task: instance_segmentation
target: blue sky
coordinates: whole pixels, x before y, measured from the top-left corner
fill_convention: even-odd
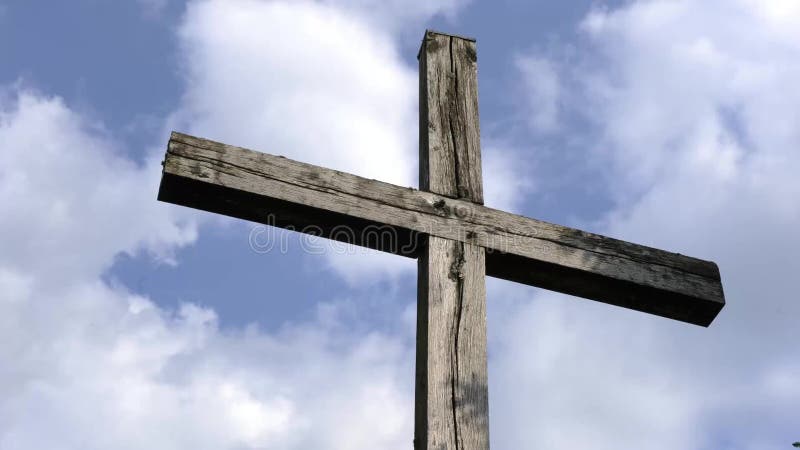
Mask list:
[[[412,439],[415,287],[415,262],[403,258],[334,246],[316,255],[296,233],[276,232],[270,236],[286,242],[286,251],[260,252],[252,239],[264,237],[254,225],[155,201],[168,132],[173,129],[404,185],[416,185],[417,100],[416,53],[425,28],[477,37],[484,174],[487,204],[523,214],[719,262],[728,304],[708,330],[499,280],[487,280],[492,447],[499,449],[784,449],[800,438],[800,357],[796,322],[800,309],[795,288],[800,221],[800,92],[800,5],[790,0],[575,2],[372,0],[281,1],[252,0],[0,1],[0,372],[0,447],[4,449],[244,449],[408,449]]]

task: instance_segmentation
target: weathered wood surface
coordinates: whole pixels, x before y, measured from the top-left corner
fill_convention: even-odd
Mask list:
[[[410,257],[418,257],[420,233],[476,244],[491,250],[486,255],[486,274],[708,327],[725,303],[718,269],[714,263],[540,221],[436,194],[398,186],[178,133],[173,133],[168,146],[158,200],[300,231],[307,226],[314,226],[310,232],[334,239]]]
[[[415,423],[415,450],[457,449],[462,450],[488,450],[489,444],[485,277],[485,252],[484,247],[431,235],[418,258],[418,284],[417,349]],[[420,56],[420,184],[431,192],[482,204],[482,186],[477,105],[477,78],[474,41],[428,31],[423,41]]]
[[[418,291],[415,430],[415,449],[489,449],[488,390],[484,248],[478,246],[431,235],[418,261]]]
[[[479,132],[476,48],[473,40],[427,31],[419,55],[420,77],[420,132],[419,183],[420,189],[455,198],[466,199],[483,205],[483,197]]]

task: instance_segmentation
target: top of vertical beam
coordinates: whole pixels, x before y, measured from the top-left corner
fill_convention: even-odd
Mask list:
[[[455,38],[460,39],[471,42],[476,43],[476,39],[471,37],[442,32],[434,30],[427,29],[424,35],[417,56],[418,61],[422,51],[425,45],[425,40],[430,36],[437,35]]]
[[[419,160],[421,189],[442,195],[482,204],[483,196],[478,108],[477,64],[476,43],[474,39],[427,30],[418,55],[420,70],[420,149]]]

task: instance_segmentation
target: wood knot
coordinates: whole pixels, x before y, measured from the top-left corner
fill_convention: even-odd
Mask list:
[[[463,244],[458,243],[456,246],[453,256],[453,261],[450,267],[448,278],[454,281],[459,282],[465,278],[464,269],[465,261]]]
[[[209,178],[209,175],[203,171],[199,164],[195,164],[190,167],[190,173],[195,176],[199,178]]]
[[[451,214],[451,207],[446,204],[445,200],[439,199],[433,203],[434,212],[438,215],[444,217],[449,217]]]
[[[464,267],[465,261],[463,255],[459,255],[459,256],[451,265],[450,270],[448,276],[452,281],[456,281],[463,280],[465,275],[464,274],[463,265]]]

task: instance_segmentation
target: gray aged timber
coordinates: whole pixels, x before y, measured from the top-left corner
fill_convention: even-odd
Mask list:
[[[420,52],[420,190],[398,186],[175,132],[169,142],[158,196],[159,200],[303,232],[418,259],[418,294],[415,441],[415,450],[453,449],[480,450],[489,448],[485,286],[485,274],[708,327],[725,304],[718,268],[714,263],[516,215],[483,206],[478,117],[476,53],[474,40],[427,31]]]
[[[418,257],[420,246],[416,234],[421,233],[478,245],[493,250],[486,255],[486,271],[488,275],[557,291],[708,327],[725,303],[718,269],[714,263],[519,216],[458,199],[372,180],[279,157],[173,132],[168,146],[159,195],[160,200],[261,223],[297,229],[312,225],[323,236],[410,257]],[[361,229],[388,227],[396,234],[396,242],[377,240],[360,241]],[[353,236],[338,233],[344,226],[354,230]]]
[[[418,259],[418,293],[415,425],[415,448],[419,450],[432,449],[489,449],[489,439],[485,279],[485,248],[472,243],[430,235]],[[483,203],[478,112],[476,52],[475,42],[451,36],[428,32],[423,41],[419,56],[420,78],[420,174],[419,185],[424,190],[478,204]]]

